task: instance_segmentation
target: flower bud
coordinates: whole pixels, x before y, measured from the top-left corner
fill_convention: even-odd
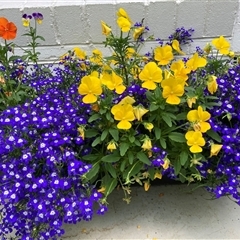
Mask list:
[[[149,137],[145,137],[144,141],[141,147],[145,150],[151,150],[152,149],[152,145],[151,141]]]
[[[113,141],[112,141],[108,143],[107,150],[108,150],[112,152],[113,150],[117,149],[117,144]]]
[[[138,121],[142,121],[142,116],[148,112],[150,110],[145,109],[142,105],[137,105],[139,106],[134,107],[134,114],[136,118]]]

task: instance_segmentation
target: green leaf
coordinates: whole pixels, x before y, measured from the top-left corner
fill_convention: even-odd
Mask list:
[[[157,128],[159,127],[154,127],[155,136],[157,140],[160,139],[161,135],[161,129]]]
[[[107,112],[106,115],[106,119],[111,122],[113,122],[113,120],[112,116],[110,112]]]
[[[181,170],[181,174],[179,175],[179,179],[182,183],[186,182],[186,178],[184,177],[186,174],[186,170],[182,168]]]
[[[102,138],[98,137],[93,141],[91,146],[94,147],[100,143],[101,143],[101,139]]]
[[[51,70],[49,68],[45,67],[41,69],[43,70],[42,71],[46,73],[51,73]]]
[[[181,169],[181,163],[179,159],[176,159],[173,164],[174,166],[174,171],[175,175],[178,175]]]
[[[20,56],[14,56],[16,55],[9,57],[9,62],[19,59],[23,58]]]
[[[130,136],[128,137],[130,142],[133,143],[134,143],[135,139],[135,137],[134,136]]]
[[[123,156],[124,156],[129,148],[129,144],[124,142],[122,143],[121,143],[119,147],[120,151],[120,155]]]
[[[105,163],[105,168],[110,174],[113,178],[117,178],[116,170],[112,165],[111,163]]]
[[[176,119],[179,120],[186,120],[187,118],[187,113],[186,112],[182,112],[182,113],[177,114]]]
[[[207,131],[206,134],[216,141],[220,143],[221,143],[221,138],[219,134],[211,129]]]
[[[149,91],[147,91],[146,94],[146,96],[149,101],[149,102],[153,102],[155,99],[154,98],[154,94]]]
[[[90,172],[86,173],[86,178],[89,180],[91,180],[98,172],[100,168],[100,167],[99,163],[95,163],[89,171]]]
[[[151,103],[149,109],[150,112],[152,112],[158,109],[159,107],[159,106],[153,103]]]
[[[104,141],[106,138],[108,134],[108,129],[106,129],[102,132],[101,137],[101,141]]]
[[[166,149],[166,140],[165,139],[161,137],[159,140],[160,140],[160,143],[163,149]]]
[[[119,161],[121,157],[120,156],[112,155],[114,154],[109,154],[109,155],[102,157],[101,161],[111,163]]]
[[[85,131],[85,137],[88,138],[94,137],[98,135],[98,132],[96,130],[92,129],[89,129]]]
[[[106,183],[105,188],[105,195],[106,197],[116,188],[117,184],[117,179],[115,178],[111,178],[113,179],[109,179]]]
[[[151,165],[151,163],[149,159],[145,153],[143,152],[138,152],[137,154],[137,158],[142,162],[148,165]]]
[[[128,160],[130,165],[132,165],[134,160],[134,155],[131,150],[130,152],[129,150],[128,155]]]
[[[139,140],[135,140],[135,142],[134,142],[136,146],[141,146],[142,145],[140,141]]]
[[[159,87],[157,87],[154,92],[155,96],[156,99],[160,99],[161,95],[161,91]]]
[[[171,118],[167,115],[162,114],[164,115],[161,116],[164,122],[170,127],[172,127],[172,122]]]
[[[143,163],[139,161],[138,161],[133,165],[128,167],[126,170],[123,174],[123,179],[127,180],[128,181],[130,177],[131,177],[137,174],[138,173],[139,173],[143,166]]]
[[[117,129],[111,128],[110,127],[109,132],[115,141],[118,141],[119,139],[119,131]]]
[[[97,112],[97,114],[93,114],[88,120],[89,124],[90,123],[100,118],[100,116]]]
[[[184,134],[177,132],[172,132],[168,134],[168,137],[173,141],[177,142],[182,143],[186,142],[186,138],[185,138]]]
[[[149,168],[148,171],[150,178],[153,182],[154,179],[154,177],[156,170],[153,168]]]
[[[188,160],[188,153],[186,151],[182,151],[180,154],[180,161],[182,166],[186,165],[185,164]]]
[[[88,161],[94,161],[98,159],[99,157],[99,155],[93,154],[88,154],[90,155],[85,155],[81,157],[83,160]]]
[[[126,159],[124,159],[121,164],[120,167],[120,171],[123,172],[124,172],[126,165],[126,161],[127,163]]]
[[[42,39],[40,40],[45,41],[44,37],[40,36],[36,36],[36,39]]]

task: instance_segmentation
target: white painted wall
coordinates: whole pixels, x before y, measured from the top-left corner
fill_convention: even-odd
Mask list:
[[[73,47],[78,46],[90,53],[92,49],[97,47],[104,51],[102,43],[104,37],[101,33],[100,19],[112,26],[113,31],[118,32],[118,28],[116,22],[116,12],[121,6],[127,11],[134,22],[139,21],[145,17],[145,22],[150,28],[150,33],[165,40],[177,27],[183,26],[186,28],[194,27],[195,31],[193,36],[195,40],[193,44],[186,46],[184,50],[188,52],[194,51],[196,46],[203,46],[213,38],[222,35],[226,36],[232,44],[232,49],[237,52],[240,52],[240,9],[239,4],[240,0],[138,0],[131,1],[123,0],[73,0],[69,1],[65,0],[17,0],[13,1],[5,0],[0,0],[0,16],[3,16],[14,22],[18,28],[18,35],[14,42],[22,46],[26,45],[26,38],[21,36],[25,30],[20,19],[23,13],[41,12],[44,16],[44,20],[42,25],[38,26],[39,34],[45,37],[46,40],[39,49],[43,61],[52,61]],[[156,43],[154,42],[148,42],[145,49],[147,50]]]

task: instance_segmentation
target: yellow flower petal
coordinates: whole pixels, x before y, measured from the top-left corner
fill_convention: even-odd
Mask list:
[[[131,24],[129,20],[123,17],[119,17],[117,20],[117,23],[122,32],[128,32],[130,30],[131,26]]]
[[[97,101],[97,97],[95,95],[91,94],[87,94],[87,95],[83,97],[82,101],[87,104],[93,103]]]
[[[230,50],[229,51],[230,47],[230,43],[222,36],[218,37],[220,38],[214,39],[213,38],[212,43],[217,50],[219,50],[220,53],[224,55],[228,55]]]
[[[126,87],[123,85],[118,85],[115,90],[117,94],[121,94],[125,91]]]
[[[172,42],[172,48],[178,52],[178,53],[183,55],[186,54],[182,51],[181,50],[179,44],[179,43],[175,38]]]
[[[108,36],[111,31],[111,28],[107,26],[107,24],[103,21],[101,21],[102,33],[102,34],[107,36],[107,34]]]
[[[202,148],[201,147],[197,145],[194,145],[190,147],[190,151],[193,153],[197,153],[202,152]]]
[[[207,122],[201,122],[199,123],[200,125],[200,131],[203,133],[207,132],[210,128],[211,130],[211,125]]]
[[[120,129],[126,130],[130,129],[132,125],[129,121],[125,120],[120,121],[117,125],[117,128]]]
[[[207,88],[210,93],[213,94],[217,91],[218,87],[217,80],[216,82],[217,77],[215,76],[210,76],[207,83]]]
[[[217,156],[219,152],[223,146],[224,145],[218,144],[211,144],[210,157],[215,156]]]
[[[191,58],[187,61],[186,66],[192,71],[196,71],[198,68],[206,66],[207,62],[207,60],[205,58],[199,57],[198,53],[195,53],[192,58]]]

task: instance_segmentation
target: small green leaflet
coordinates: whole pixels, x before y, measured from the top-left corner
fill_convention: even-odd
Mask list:
[[[142,162],[148,165],[151,165],[151,163],[149,159],[146,154],[142,152],[138,152],[137,154],[137,158]]]

